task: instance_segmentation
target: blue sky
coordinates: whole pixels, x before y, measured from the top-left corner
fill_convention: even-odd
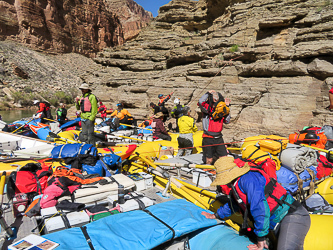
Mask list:
[[[152,12],[152,13],[155,18],[158,14],[158,11],[160,7],[170,2],[172,0],[133,0],[136,2],[140,5],[146,10]]]

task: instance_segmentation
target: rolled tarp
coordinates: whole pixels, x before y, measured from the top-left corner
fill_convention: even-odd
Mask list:
[[[311,166],[317,166],[317,155],[315,150],[311,148],[301,146],[293,144],[288,144],[286,149],[283,150],[280,155],[280,159],[283,166],[287,168],[296,173],[300,173],[302,172],[307,168]]]

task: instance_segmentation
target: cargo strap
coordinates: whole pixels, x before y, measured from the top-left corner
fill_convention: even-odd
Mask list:
[[[259,159],[263,157],[270,156],[268,157],[272,158],[270,154],[268,153],[252,159],[251,158],[256,152],[260,150],[260,148],[258,148],[252,152],[247,158],[248,159],[252,160],[254,162]]]
[[[61,209],[59,213],[59,214],[64,223],[66,229],[71,228],[70,222],[69,221],[66,215],[66,213],[64,213]]]
[[[81,230],[91,250],[94,250],[94,248],[90,237],[87,231],[86,226],[83,226],[79,228],[81,229]]]
[[[175,237],[175,230],[170,226],[166,223],[157,217],[148,210],[144,209],[145,210],[141,210],[145,212],[157,220],[163,224],[172,231],[172,238],[168,241],[172,241]]]

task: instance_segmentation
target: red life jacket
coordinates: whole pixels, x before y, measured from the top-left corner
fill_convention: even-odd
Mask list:
[[[81,98],[80,103],[80,110],[83,112],[91,112],[92,106],[91,102],[90,102],[89,98],[91,94],[90,92],[88,95],[84,97],[84,96]]]
[[[262,175],[263,175],[266,180],[265,189],[265,191],[264,191],[267,202],[269,206],[271,215],[273,214],[278,207],[279,206],[283,204],[283,201],[287,195],[287,193],[285,189],[274,179],[268,176],[263,170],[255,168],[251,168],[250,171],[258,172]],[[239,178],[238,178],[234,185],[235,189],[237,193],[232,192],[239,204],[242,210],[245,211],[248,204],[247,200],[247,196],[240,189],[238,184]],[[238,198],[240,197],[241,201],[240,203]]]
[[[317,159],[318,163],[317,170],[317,178],[320,179],[321,179],[327,176],[330,176],[332,172],[333,164],[329,162],[325,156],[321,155],[319,155]]]

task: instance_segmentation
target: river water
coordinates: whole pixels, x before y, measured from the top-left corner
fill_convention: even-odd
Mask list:
[[[11,123],[11,122],[19,120],[23,118],[31,118],[33,114],[35,114],[37,110],[31,109],[27,110],[14,110],[4,111],[0,111],[0,115],[2,116],[2,119],[4,122]]]

